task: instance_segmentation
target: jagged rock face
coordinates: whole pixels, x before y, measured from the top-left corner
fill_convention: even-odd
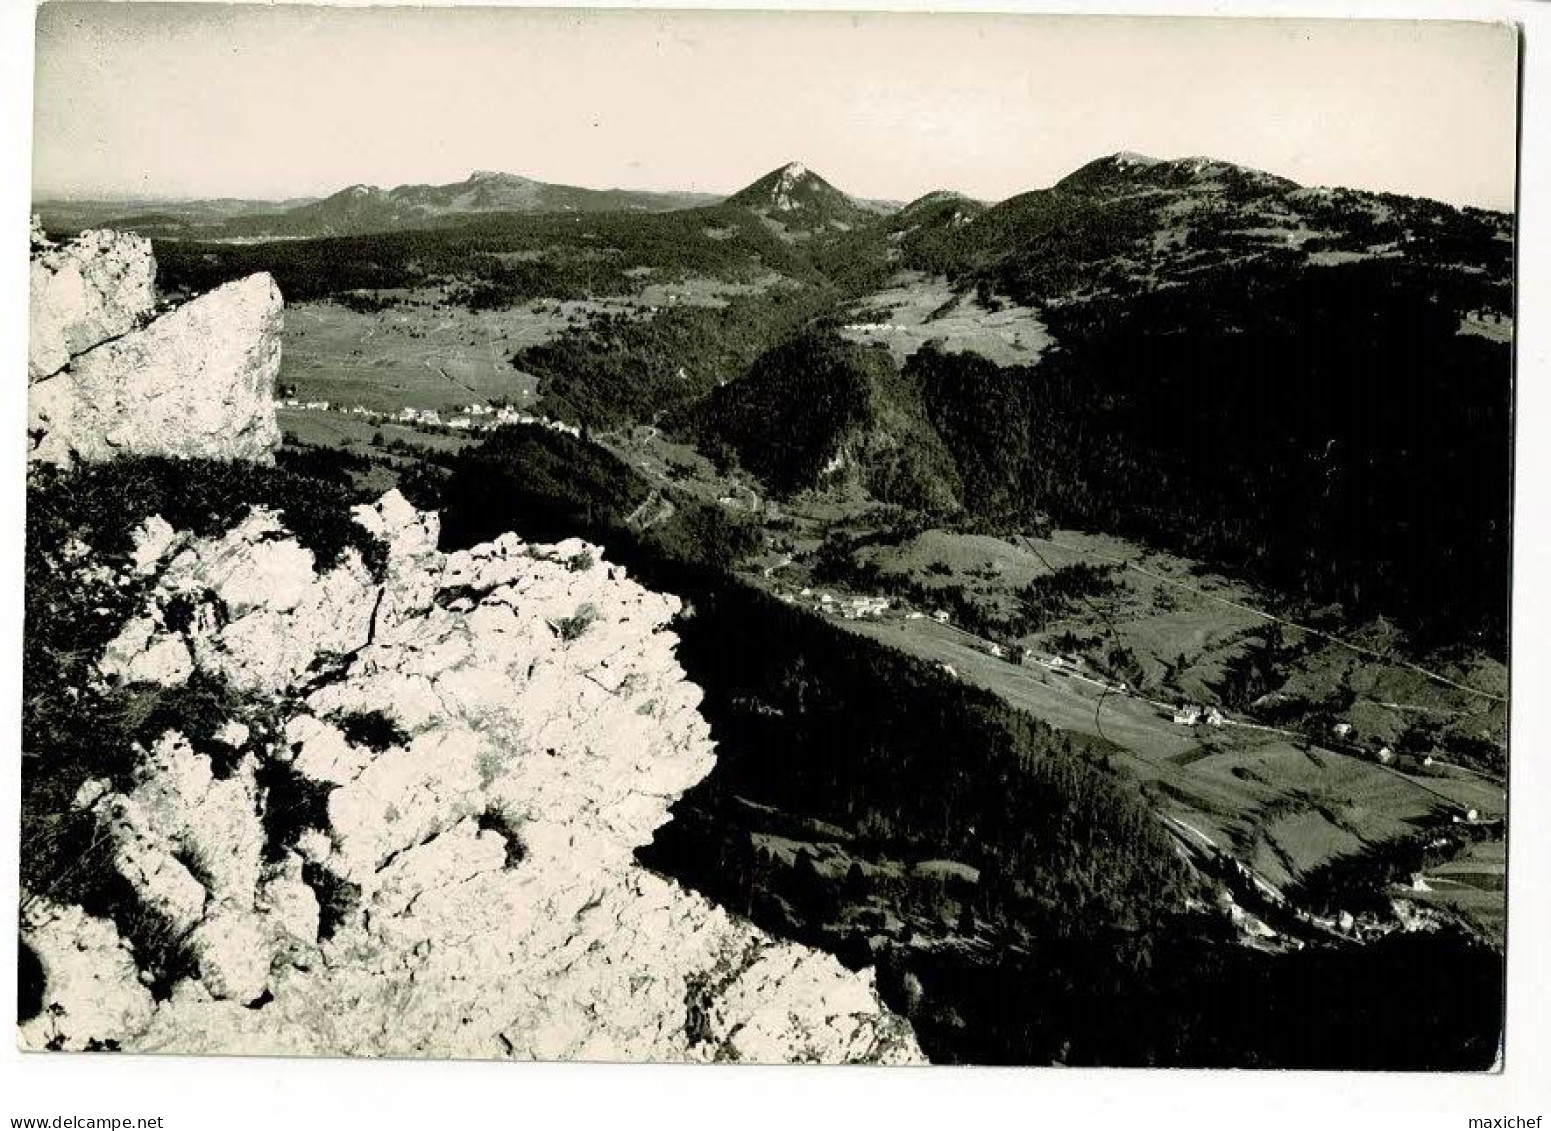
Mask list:
[[[282,299],[272,277],[261,273],[216,289],[152,321],[154,264],[146,239],[110,232],[89,232],[69,244],[41,249],[33,258],[29,409],[30,460],[68,465],[76,460],[99,461],[126,453],[268,461],[280,441],[272,390],[279,367]]]
[[[29,382],[37,382],[59,371],[76,355],[136,328],[155,308],[155,266],[149,240],[137,235],[105,230],[87,231],[65,244],[52,246],[35,225],[31,236],[34,250],[30,270],[30,301]]]
[[[94,1040],[146,1051],[677,1060],[914,1062],[922,1058],[908,1025],[881,1005],[870,972],[852,973],[829,955],[777,940],[634,862],[675,799],[712,768],[714,749],[665,627],[679,603],[638,586],[581,541],[532,546],[510,534],[466,552],[439,553],[436,522],[393,493],[355,515],[387,547],[386,565],[376,577],[352,550],[323,575],[274,514],[258,511],[221,538],[191,539],[156,519],[141,526],[127,570],[151,585],[143,608],[101,657],[100,679],[178,685],[200,672],[241,691],[247,707],[201,743],[170,730],[143,752],[129,788],[89,781],[76,798],[113,845],[113,864],[142,906],[185,942],[194,972],[152,1003],[109,923],[43,903],[29,908],[23,936],[45,970],[45,1011],[21,1030],[26,1046],[83,1047]]]

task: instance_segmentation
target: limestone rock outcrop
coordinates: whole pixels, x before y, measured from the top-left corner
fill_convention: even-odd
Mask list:
[[[21,1030],[25,1046],[84,1047],[94,1040],[140,1051],[778,1062],[917,1062],[923,1058],[907,1023],[882,1005],[870,971],[851,972],[830,955],[776,939],[634,861],[679,795],[708,772],[716,757],[698,697],[674,658],[676,599],[644,589],[582,541],[536,546],[509,534],[467,551],[439,552],[436,520],[392,493],[354,516],[386,550],[386,561],[370,568],[353,549],[323,573],[277,515],[260,509],[220,537],[194,538],[155,518],[139,528],[124,573],[149,587],[142,606],[99,660],[100,680],[174,688],[193,678],[221,680],[245,705],[229,718],[169,730],[138,752],[133,782],[88,781],[75,799],[111,845],[113,866],[148,914],[184,943],[191,972],[153,1003],[110,923],[46,903],[30,908],[22,934],[45,970],[45,1011]]]
[[[19,1043],[24,1048],[55,1048],[74,1051],[103,1046],[150,1023],[155,1007],[151,992],[138,980],[134,957],[111,921],[89,915],[78,907],[64,907],[38,899],[24,910],[21,926],[23,939],[40,964],[48,993],[47,1008],[20,1026]]]
[[[150,241],[138,235],[107,230],[86,231],[67,243],[52,245],[34,222],[30,271],[30,302],[29,383],[41,380],[64,368],[73,356],[137,328],[155,309],[155,268]]]
[[[280,362],[283,303],[272,277],[262,273],[224,285],[156,318],[152,250],[144,238],[113,232],[86,232],[66,245],[35,247],[31,279],[31,340],[29,358],[29,460],[60,464],[102,460],[128,453],[268,461],[280,441],[272,393]]]

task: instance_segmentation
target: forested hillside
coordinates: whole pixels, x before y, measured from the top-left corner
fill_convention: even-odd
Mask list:
[[[1321,268],[1260,267],[1223,270],[1182,287],[1072,308],[1050,316],[1063,348],[1033,371],[998,369],[975,359],[922,351],[907,372],[920,382],[930,418],[954,454],[972,501],[992,514],[1038,509],[1071,524],[1136,534],[1216,562],[1304,597],[1401,616],[1434,644],[1469,639],[1501,650],[1507,625],[1511,396],[1509,346],[1457,332],[1458,318],[1423,278],[1383,264],[1355,263]]]
[[[788,494],[807,487],[851,484],[866,490],[874,499],[918,510],[956,510],[959,506],[958,474],[951,456],[925,418],[916,383],[900,376],[886,351],[845,342],[821,331],[813,331],[762,354],[742,379],[714,390],[691,416],[690,427],[701,449],[715,453],[729,446],[740,464],[776,491]]]
[[[952,453],[941,478],[958,487],[969,511],[989,518],[1027,520],[1035,516],[1133,535],[1206,559],[1314,602],[1337,602],[1357,617],[1382,612],[1404,620],[1423,647],[1472,641],[1501,654],[1506,635],[1511,419],[1511,233],[1507,216],[1409,198],[1300,187],[1282,178],[1205,159],[1164,162],[1122,154],[1092,163],[1057,184],[986,209],[937,193],[868,228],[835,235],[813,249],[814,260],[855,291],[899,266],[946,276],[994,306],[1002,296],[1035,305],[1057,344],[1031,366],[999,367],[972,355],[922,349],[909,359],[896,406],[925,405],[927,425],[900,430],[926,439],[923,451]],[[773,355],[748,378],[712,396],[702,419],[739,431],[726,406],[745,401],[790,426],[769,454],[747,464],[778,490],[818,483],[812,457],[769,466],[774,453],[832,450],[833,420],[806,409],[775,415],[783,366],[789,403],[814,401],[805,367]]]
[[[649,319],[618,317],[599,319],[568,331],[554,341],[517,352],[511,364],[539,379],[547,411],[553,416],[598,428],[613,428],[628,422],[652,422],[701,402],[712,391],[743,376],[762,354],[799,332],[811,320],[827,311],[835,299],[827,288],[778,287],[754,296],[738,298],[717,309],[679,307],[661,312]]]

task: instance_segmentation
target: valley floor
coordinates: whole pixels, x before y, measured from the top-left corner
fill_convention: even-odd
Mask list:
[[[816,587],[751,570],[744,578],[787,600],[799,602],[857,634],[936,663],[960,681],[989,689],[1009,703],[1058,728],[1097,737],[1114,745],[1121,764],[1139,781],[1182,845],[1240,862],[1278,902],[1306,875],[1340,857],[1358,856],[1371,846],[1463,820],[1486,827],[1505,818],[1506,793],[1501,782],[1483,771],[1434,763],[1419,772],[1406,773],[1380,761],[1376,747],[1334,740],[1313,741],[1295,729],[1261,723],[1248,714],[1221,711],[1221,722],[1176,722],[1179,702],[1109,677],[1083,660],[1031,643],[1020,656],[1010,646],[932,617],[930,610],[894,600],[880,613],[856,613],[857,601],[873,597],[833,585]],[[1500,936],[1503,921],[1502,852],[1471,850],[1474,868],[1446,867],[1469,877],[1437,884],[1423,874],[1399,896],[1426,892],[1425,904],[1462,911],[1492,936]],[[1225,616],[1213,635],[1202,629],[1166,637],[1176,644],[1195,640],[1221,648],[1252,631],[1256,618]],[[1053,540],[1029,539],[1050,551],[1095,543],[1113,547],[1115,540],[1062,530]],[[1081,630],[1107,627],[1091,614],[1068,622]],[[1143,624],[1140,631],[1157,635],[1158,626]],[[1122,633],[1139,626],[1123,622],[1115,626]]]

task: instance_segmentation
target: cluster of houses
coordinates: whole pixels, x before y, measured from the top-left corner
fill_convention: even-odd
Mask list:
[[[1189,726],[1204,725],[1218,727],[1225,726],[1226,718],[1217,707],[1188,704],[1179,704],[1173,715],[1173,722],[1178,725]]]
[[[1371,942],[1397,931],[1435,929],[1439,922],[1436,912],[1403,898],[1391,898],[1387,914],[1377,910],[1356,914],[1343,908],[1330,913],[1316,913],[1294,905],[1279,891],[1267,883],[1239,861],[1223,857],[1231,872],[1229,888],[1219,892],[1217,903],[1249,944],[1304,949],[1304,940],[1277,931],[1264,920],[1263,914],[1280,913],[1299,923],[1313,927],[1326,934],[1364,942]],[[1413,872],[1408,880],[1396,885],[1413,894],[1425,894],[1433,890],[1422,872]],[[1236,901],[1232,893],[1235,886],[1251,903],[1259,906],[1262,914],[1256,914]]]
[[[1371,747],[1366,748],[1381,765],[1394,765],[1398,759],[1394,749],[1388,745],[1380,745],[1375,752]],[[1352,723],[1341,721],[1332,725],[1331,732],[1336,738],[1351,742],[1355,741],[1355,732]],[[1429,753],[1418,760],[1421,768],[1431,768],[1438,764],[1439,760]],[[1407,762],[1402,765],[1414,765],[1414,762]]]
[[[854,596],[842,599],[825,592],[818,592],[806,586],[800,592],[799,596],[806,599],[816,599],[817,607],[831,614],[850,620],[881,617],[889,608],[889,598],[879,596]]]
[[[800,600],[812,602],[816,609],[847,620],[873,619],[880,618],[891,609],[891,599],[885,596],[857,595],[843,597],[804,586],[795,598],[787,596],[789,602],[796,603]],[[907,610],[904,618],[908,620],[922,620],[928,617],[939,624],[951,624],[950,614],[944,610],[936,610],[928,614],[917,610]],[[991,655],[1003,656],[1007,654],[1000,645],[991,644],[988,649]]]
[[[845,324],[842,328],[847,331],[858,333],[883,333],[892,332],[899,333],[908,332],[918,328],[900,324],[858,322]]]
[[[1051,656],[1044,665],[1053,670],[1060,671],[1069,669],[1075,671],[1085,668],[1087,663],[1082,657],[1066,656]]]
[[[1279,890],[1242,861],[1212,846],[1212,854],[1227,885],[1218,895],[1218,903],[1248,942],[1276,944],[1302,950],[1303,941],[1273,929],[1263,916],[1280,914],[1329,934],[1362,941],[1371,941],[1400,929],[1412,929],[1407,922],[1426,918],[1426,911],[1409,905],[1403,901],[1391,901],[1391,916],[1372,912],[1355,915],[1346,909],[1326,914],[1312,912],[1293,903]],[[1414,893],[1428,890],[1421,874],[1412,874],[1409,886]],[[1235,892],[1244,902],[1243,907],[1235,897]]]
[[[499,406],[482,403],[471,404],[444,414],[440,410],[406,407],[394,412],[385,412],[358,405],[351,406],[335,405],[326,400],[305,401],[292,397],[280,401],[281,407],[308,411],[331,412],[357,417],[376,422],[388,422],[416,426],[443,427],[458,431],[489,431],[508,424],[535,426],[580,437],[580,427],[503,405]]]

